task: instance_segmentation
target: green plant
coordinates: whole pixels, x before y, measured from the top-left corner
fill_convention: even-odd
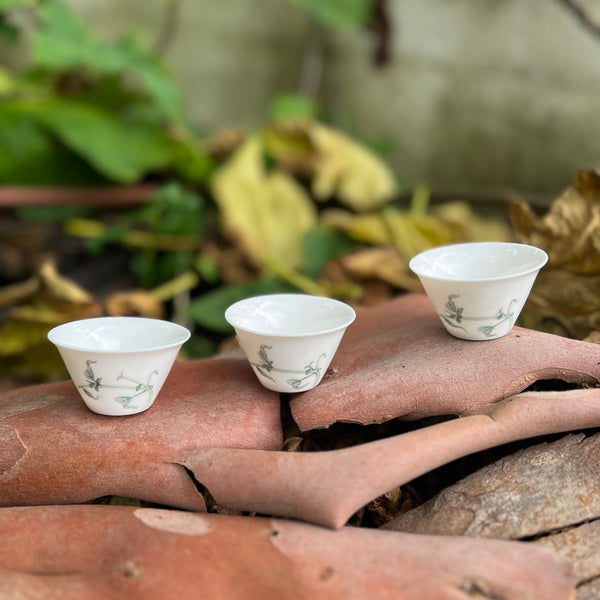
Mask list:
[[[66,184],[133,183],[157,173],[197,183],[204,181],[211,171],[213,163],[193,129],[187,124],[180,107],[179,89],[152,49],[139,37],[131,35],[111,44],[97,40],[83,21],[61,0],[1,0],[0,5],[0,35],[4,42],[14,45],[27,38],[29,50],[25,67],[18,72],[0,67],[0,183],[37,184]]]

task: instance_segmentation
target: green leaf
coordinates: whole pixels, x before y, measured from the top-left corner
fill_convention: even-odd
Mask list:
[[[371,0],[287,0],[292,4],[309,12],[313,18],[328,27],[338,28],[353,27],[357,28],[366,25],[370,16]]]
[[[316,116],[316,106],[312,99],[305,96],[291,94],[278,96],[273,103],[270,111],[271,117],[275,120],[291,118],[312,118]]]
[[[55,222],[61,223],[70,218],[83,217],[90,215],[92,211],[91,207],[84,205],[67,205],[59,206],[23,206],[19,207],[14,211],[19,220],[29,221],[44,222],[50,223]]]
[[[34,35],[32,43],[32,57],[34,65],[52,69],[72,69],[84,63],[89,56],[93,56],[94,42],[82,20],[66,5],[59,1],[53,0],[40,4],[37,14],[43,27]]]
[[[119,42],[109,44],[94,39],[84,21],[64,3],[54,0],[43,4],[40,10],[40,19],[44,27],[33,36],[33,62],[35,66],[50,70],[72,70],[84,67],[87,73],[97,77],[116,76],[123,78],[120,84],[125,88],[129,88],[136,96],[149,102],[159,111],[164,119],[183,124],[180,93],[179,89],[167,70],[153,53],[135,36],[131,35]]]
[[[294,291],[292,287],[278,280],[272,279],[258,279],[247,283],[227,286],[206,293],[191,302],[188,308],[189,313],[196,323],[202,327],[219,333],[230,334],[234,331],[224,318],[225,310],[236,301],[257,295],[275,293],[282,293]]]
[[[17,87],[17,82],[10,72],[6,69],[0,66],[0,97],[8,95],[16,91]]]
[[[0,105],[0,178],[0,183],[11,184],[73,184],[100,184],[106,181],[75,154],[60,144],[22,108],[14,104],[5,103]]]
[[[218,346],[215,340],[211,336],[197,335],[192,335],[188,341],[183,345],[183,352],[187,358],[208,358],[214,356],[218,351]]]
[[[202,197],[195,193],[189,192],[177,183],[170,183],[161,187],[150,199],[146,204],[137,211],[136,217],[150,227],[153,232],[168,234],[182,234],[202,236],[204,227],[204,203]]]
[[[129,68],[132,74],[141,84],[142,89],[168,120],[182,124],[184,120],[181,108],[181,97],[179,87],[161,62],[146,49],[133,37],[129,37],[120,45],[120,49],[127,58]]]
[[[5,11],[13,9],[33,6],[39,3],[39,0],[0,0],[0,11]]]
[[[104,176],[111,180],[122,183],[132,183],[139,180],[148,172],[166,167],[172,159],[172,145],[165,133],[156,127],[126,120],[99,107],[57,98],[37,105],[34,115],[69,148],[83,157]]]
[[[347,253],[356,247],[356,243],[340,231],[324,227],[317,227],[309,232],[302,238],[301,249],[303,257],[305,273],[310,277],[317,278],[328,261],[343,255]]]
[[[14,25],[6,19],[0,13],[0,40],[4,40],[6,42],[11,45],[15,44],[19,38],[20,32],[19,28]]]

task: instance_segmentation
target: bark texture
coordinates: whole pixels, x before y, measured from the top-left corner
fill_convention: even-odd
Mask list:
[[[326,427],[337,421],[366,424],[379,423],[398,417],[414,419],[435,415],[452,414],[465,415],[479,412],[482,407],[521,392],[537,380],[559,379],[567,382],[597,384],[600,380],[600,345],[589,343],[516,327],[506,337],[482,342],[467,342],[453,337],[445,330],[427,297],[419,294],[403,296],[374,308],[358,309],[355,323],[348,329],[332,362],[330,371],[317,388],[295,396],[291,402],[292,414],[302,431]]]
[[[546,549],[516,542],[412,535],[386,531],[346,528],[335,532],[314,526],[275,519],[224,516],[145,508],[95,506],[1,508],[0,512],[0,596],[17,600],[37,599],[86,600],[142,598],[149,600],[223,599],[232,600],[327,599],[468,600],[475,598],[501,598],[505,600],[569,600],[575,586],[571,566]]]

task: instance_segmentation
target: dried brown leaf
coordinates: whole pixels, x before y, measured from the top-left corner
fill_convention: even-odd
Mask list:
[[[544,249],[549,254],[549,261],[536,280],[530,300],[521,314],[521,323],[526,327],[555,332],[581,339],[600,326],[600,219],[600,173],[591,171],[580,171],[560,197],[556,199],[544,216],[538,218],[525,202],[513,202],[509,208],[515,234],[518,240]]]

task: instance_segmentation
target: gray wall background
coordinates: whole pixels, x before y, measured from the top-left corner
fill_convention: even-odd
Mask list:
[[[388,160],[408,187],[425,182],[435,189],[506,190],[555,197],[579,168],[600,167],[600,35],[586,30],[559,0],[387,0],[394,30],[391,62],[379,71],[372,67],[372,40],[367,32],[349,31],[328,32],[319,95],[328,115],[347,132],[366,141],[390,144]],[[185,109],[192,122],[207,132],[238,125],[252,129],[263,124],[274,96],[299,89],[302,66],[315,29],[305,14],[283,0],[182,0],[178,30],[164,58],[182,87]],[[159,34],[165,4],[159,0],[69,0],[101,36],[109,39],[131,29],[144,31],[152,40]],[[583,5],[600,28],[600,1],[580,0]]]

